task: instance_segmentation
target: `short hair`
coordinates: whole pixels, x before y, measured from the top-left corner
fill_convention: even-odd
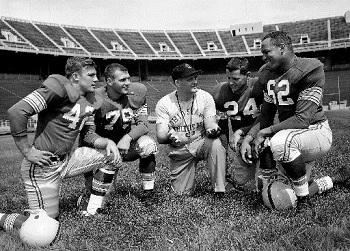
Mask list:
[[[65,74],[67,78],[70,78],[74,72],[79,72],[77,73],[81,74],[83,68],[87,67],[91,67],[96,68],[96,64],[92,59],[83,57],[71,57],[67,59],[65,67]]]
[[[106,69],[105,67],[104,76],[106,82],[108,78],[114,79],[114,73],[116,70],[125,71],[123,72],[128,72],[128,69],[124,66],[118,63],[114,63],[107,65]]]
[[[281,31],[274,31],[264,36],[263,39],[264,40],[268,38],[271,38],[271,43],[275,46],[281,47],[286,46],[292,49],[292,41],[291,39],[285,32]]]
[[[244,75],[246,75],[249,71],[249,62],[247,58],[239,57],[234,57],[227,63],[226,68],[229,72],[235,71],[236,70],[240,70],[240,73]]]

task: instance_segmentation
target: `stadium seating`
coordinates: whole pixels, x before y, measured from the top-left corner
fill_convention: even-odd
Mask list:
[[[135,57],[132,53],[127,47],[124,42],[120,39],[119,38],[113,30],[92,28],[90,30],[101,42],[113,55],[117,56],[134,58]]]
[[[167,33],[170,38],[183,56],[184,57],[198,57],[203,56],[200,50],[192,36],[190,32],[191,31],[167,31]]]
[[[84,55],[99,58],[138,59],[179,59],[218,58],[237,56],[252,56],[261,55],[259,46],[255,44],[255,39],[260,39],[266,34],[275,30],[283,30],[291,36],[293,44],[297,52],[321,50],[329,50],[329,48],[350,47],[350,24],[346,22],[344,16],[305,20],[263,25],[263,32],[243,35],[234,35],[229,29],[205,30],[182,30],[178,31],[172,30],[120,30],[71,26],[45,23],[2,17],[0,21],[0,48],[11,50],[31,52],[52,54],[71,55]],[[6,36],[14,37],[15,41]]]
[[[180,55],[172,44],[171,42],[166,35],[164,31],[141,31],[144,37],[148,40],[151,45],[157,52],[157,54],[163,57],[167,58],[172,57],[176,57],[174,58],[180,57]]]
[[[218,33],[228,53],[229,53],[232,55],[238,55],[236,54],[242,55],[246,55],[247,53],[247,51],[242,38],[241,36],[232,36],[232,35],[231,31],[227,30],[219,30]]]
[[[116,30],[117,33],[130,48],[130,49],[140,57],[146,57],[144,56],[153,57],[157,57],[157,56],[152,49],[143,38],[139,32],[137,31]]]
[[[51,51],[56,52],[60,50],[44,35],[29,22],[12,19],[6,19],[6,22],[18,32],[33,45],[39,49],[45,51]]]
[[[92,55],[94,55],[102,57],[111,56],[111,55],[89,32],[86,28],[80,27],[62,26],[78,43]]]
[[[222,56],[226,55],[225,51],[215,31],[211,30],[212,31],[193,31],[192,33],[198,42],[198,43],[205,55],[210,56],[218,56],[222,55]]]

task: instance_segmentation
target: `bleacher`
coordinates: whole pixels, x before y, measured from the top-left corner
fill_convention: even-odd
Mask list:
[[[139,32],[137,31],[132,31],[116,30],[117,34],[121,37],[134,53],[141,57],[147,56],[151,57],[155,57],[157,56],[152,49],[143,38]]]
[[[238,55],[236,54],[243,55],[247,55],[247,51],[242,38],[241,36],[232,36],[231,31],[227,30],[219,30],[218,33],[228,53],[232,55]]]
[[[208,31],[193,31],[192,33],[196,39],[199,45],[204,52],[205,55],[210,56],[214,56],[214,55],[218,56],[223,55],[221,56],[226,55],[225,51],[215,31],[214,30]]]
[[[164,31],[141,31],[142,35],[148,40],[151,45],[157,52],[161,57],[180,57],[180,55],[176,50],[169,39],[168,38],[165,34]]]
[[[14,49],[21,49],[31,51],[29,50],[34,50],[36,49],[27,42],[20,37],[16,36],[17,37],[7,37],[5,36],[6,32],[10,32],[13,35],[17,34],[15,32],[15,31],[2,20],[0,20],[0,40],[1,44],[5,47],[8,47]]]
[[[111,55],[89,32],[86,28],[80,27],[63,26],[63,27],[78,43],[92,55],[97,55],[101,57],[105,56],[109,56]]]
[[[0,48],[4,50],[12,50],[36,53],[66,55],[84,55],[96,58],[137,59],[178,59],[219,58],[238,56],[255,56],[261,54],[259,48],[253,46],[254,39],[259,38],[271,31],[282,30],[290,34],[297,52],[304,52],[319,50],[328,50],[334,48],[350,48],[350,23],[346,23],[344,15],[339,17],[333,17],[263,25],[263,32],[233,36],[231,30],[227,29],[197,30],[162,30],[130,30],[94,28],[52,24],[2,17],[0,21],[1,33],[9,31],[11,35],[11,39],[0,33]],[[65,44],[63,40],[68,41],[69,45]]]
[[[184,57],[198,57],[203,56],[201,52],[189,31],[167,31],[167,33],[170,38],[183,56]]]
[[[44,51],[51,51],[56,52],[60,50],[55,45],[54,43],[53,43],[44,35],[36,28],[34,27],[32,23],[13,19],[6,19],[6,22],[18,32],[33,45],[37,48]]]

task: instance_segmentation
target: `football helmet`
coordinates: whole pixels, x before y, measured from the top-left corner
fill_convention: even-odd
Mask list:
[[[297,201],[297,197],[290,182],[288,178],[281,174],[273,174],[269,179],[267,183],[263,185],[262,196],[263,202],[266,207],[273,209],[279,210],[283,210],[291,208],[296,207]]]
[[[23,223],[19,231],[20,239],[25,243],[31,246],[38,246],[36,247],[45,246],[51,244],[55,239],[59,230],[59,222],[56,220],[48,216],[45,210],[41,209],[36,210],[25,210],[31,214],[28,219]]]

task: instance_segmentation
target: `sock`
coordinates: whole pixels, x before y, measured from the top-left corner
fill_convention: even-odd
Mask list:
[[[141,177],[142,181],[143,190],[152,190],[154,189],[154,185],[155,181],[154,173],[141,173]]]
[[[23,222],[27,220],[28,217],[26,216],[15,213],[9,214],[5,214],[1,213],[0,216],[0,228],[4,229],[6,231],[13,230],[11,229],[15,228],[19,229],[22,226]]]
[[[96,213],[97,209],[101,208],[102,206],[104,196],[100,196],[92,194],[90,196],[89,202],[87,208],[87,212],[92,215],[94,215]]]
[[[303,197],[309,195],[309,191],[308,187],[307,176],[305,175],[303,176],[297,180],[292,180],[295,193],[296,193],[296,196],[301,197]]]
[[[141,175],[142,183],[143,190],[151,190],[154,188],[155,176],[155,165],[156,167],[155,155],[153,154],[144,158],[140,158],[139,166],[139,170]]]

